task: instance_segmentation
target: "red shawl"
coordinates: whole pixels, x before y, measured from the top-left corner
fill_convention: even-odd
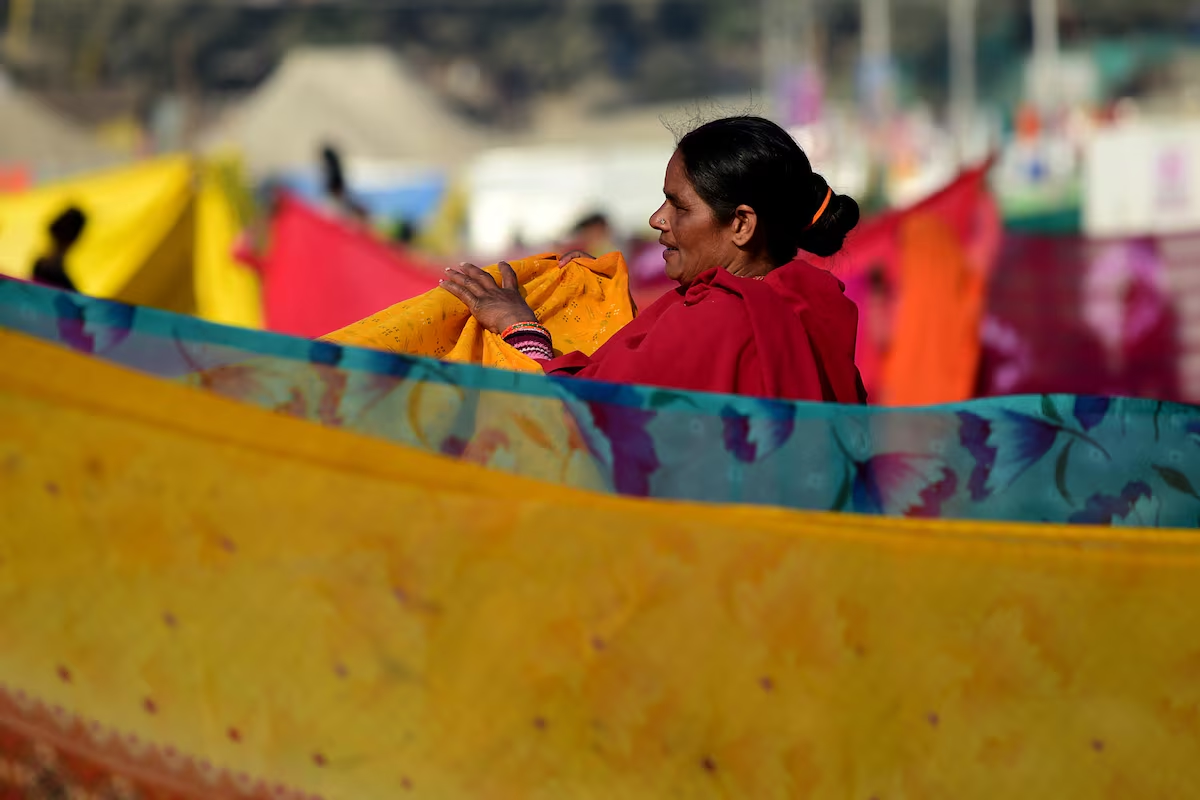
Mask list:
[[[543,364],[547,373],[613,382],[784,399],[837,402],[846,404],[865,403],[865,395],[854,360],[858,313],[856,305],[844,295],[844,286],[828,272],[799,261],[772,271],[763,281],[735,277],[723,268],[704,272],[691,285],[668,292],[589,357],[575,351]]]

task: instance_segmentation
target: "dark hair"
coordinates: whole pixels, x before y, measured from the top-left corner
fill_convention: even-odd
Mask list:
[[[78,208],[73,206],[68,208],[52,221],[49,227],[50,236],[55,243],[62,247],[69,247],[75,243],[81,235],[86,223],[86,215]]]
[[[685,135],[677,145],[687,175],[698,194],[722,223],[732,219],[738,206],[744,204],[754,209],[770,258],[778,266],[793,260],[801,249],[818,256],[830,256],[841,250],[846,237],[861,219],[858,204],[848,196],[832,193],[825,179],[813,171],[808,157],[789,134],[770,120],[753,116],[737,116],[708,122]],[[815,223],[811,222],[828,196],[830,201]]]
[[[585,229],[593,226],[600,225],[609,226],[609,218],[602,212],[594,212],[588,214],[577,221],[573,228],[574,233],[580,233]]]

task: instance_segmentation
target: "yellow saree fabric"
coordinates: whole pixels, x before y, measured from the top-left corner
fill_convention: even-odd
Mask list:
[[[0,730],[0,742],[31,740],[42,765],[102,752],[92,773],[115,770],[148,797],[718,798],[1185,797],[1200,783],[1200,538],[1183,532],[895,520],[623,499],[549,486],[301,422],[133,373],[11,333],[0,334]],[[0,788],[33,780],[6,760]]]
[[[627,267],[620,253],[613,253],[594,259],[577,259],[560,267],[557,256],[548,254],[510,262],[533,313],[551,331],[557,353],[580,351],[589,355],[634,317]],[[322,338],[342,344],[530,372],[541,372],[538,364],[509,346],[498,336],[482,329],[459,301],[443,289],[434,289]],[[494,264],[485,270],[498,280],[499,270]]]

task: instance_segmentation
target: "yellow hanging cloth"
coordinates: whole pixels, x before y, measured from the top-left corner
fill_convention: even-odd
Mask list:
[[[196,226],[194,266],[197,307],[196,315],[203,319],[222,324],[258,329],[264,327],[261,280],[257,273],[235,259],[234,250],[238,239],[249,222],[251,200],[245,187],[245,180],[239,158],[227,155],[209,159],[200,165],[200,177],[195,206]]]
[[[193,268],[195,217],[194,163],[188,157],[170,156],[120,168],[101,171],[18,194],[0,197],[0,273],[23,278],[30,276],[35,259],[44,254],[48,243],[47,227],[54,218],[71,206],[80,208],[88,219],[82,235],[66,259],[66,270],[83,293],[190,314],[196,313]]]

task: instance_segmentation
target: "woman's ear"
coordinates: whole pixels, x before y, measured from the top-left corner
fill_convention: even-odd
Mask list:
[[[750,206],[742,204],[735,209],[731,226],[732,242],[740,248],[746,247],[754,237],[757,227],[757,214]]]

